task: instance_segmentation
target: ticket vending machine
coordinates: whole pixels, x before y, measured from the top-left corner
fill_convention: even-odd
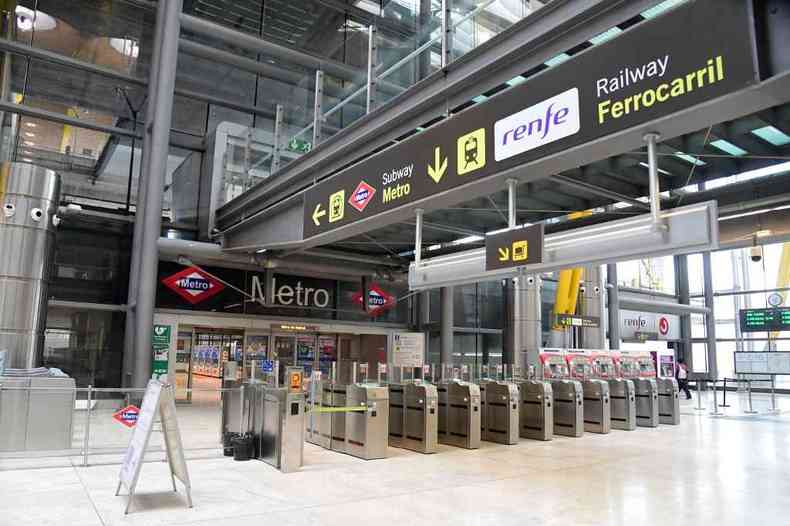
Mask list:
[[[492,379],[482,379],[479,383],[481,402],[481,440],[509,445],[517,444],[519,440],[519,396],[518,387],[514,383]]]
[[[476,449],[480,447],[481,435],[481,398],[479,386],[453,377],[448,379],[444,379],[437,384],[439,417],[438,422],[438,443],[471,449]]]
[[[609,433],[611,429],[611,414],[609,385],[607,381],[593,378],[591,355],[585,352],[568,351],[566,359],[571,377],[582,383],[584,406],[584,431],[603,434]]]
[[[583,388],[581,383],[571,378],[563,352],[559,350],[547,350],[539,354],[543,378],[551,383],[554,404],[553,425],[554,434],[580,438],[584,432],[584,411]]]
[[[637,426],[644,427],[657,427],[659,423],[659,406],[658,387],[655,375],[655,370],[650,355],[645,355],[641,362],[638,355],[626,354],[614,355],[619,376],[634,381],[636,396],[636,418]]]
[[[389,446],[408,449],[426,454],[435,453],[438,448],[438,394],[436,386],[418,379],[406,380],[394,370],[396,381],[389,384]]]
[[[619,377],[614,360],[611,355],[604,353],[594,353],[592,357],[593,377],[607,381],[609,385],[610,391],[611,425],[612,429],[627,430],[636,430],[636,394],[634,381]]]
[[[680,403],[678,382],[674,376],[674,353],[670,350],[664,350],[651,357],[652,362],[656,368],[659,399],[659,420],[661,424],[678,425],[680,422]],[[642,359],[640,358],[640,366]]]

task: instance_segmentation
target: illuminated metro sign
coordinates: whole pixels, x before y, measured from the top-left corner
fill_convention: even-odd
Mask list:
[[[184,270],[163,279],[162,282],[168,288],[193,305],[204,301],[222,291],[225,287],[221,282],[206,273],[195,267],[190,267]]]
[[[391,308],[396,305],[396,298],[388,294],[377,285],[374,284],[370,286],[368,293],[368,307],[367,311],[369,315],[374,316],[378,315],[383,311]],[[363,292],[354,293],[352,300],[361,306],[363,305]]]
[[[436,195],[463,186],[476,184],[529,163],[696,106],[756,83],[758,79],[749,2],[742,0],[698,0],[680,5],[655,18],[635,25],[608,41],[595,45],[501,93],[473,106],[334,175],[307,190],[304,197],[303,236],[304,240],[399,208],[416,207]],[[393,221],[380,220],[376,225]]]

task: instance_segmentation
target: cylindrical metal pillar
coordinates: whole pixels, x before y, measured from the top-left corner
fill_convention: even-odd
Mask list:
[[[582,341],[582,347],[590,349],[605,349],[604,313],[603,296],[603,283],[599,265],[592,265],[585,268],[584,277],[585,275],[582,297],[582,316],[589,316],[599,318],[599,327],[586,327],[581,329]]]
[[[716,332],[712,271],[711,252],[706,252],[702,254],[703,258],[703,269],[705,306],[710,309],[710,313],[705,315],[707,347],[708,371],[708,377],[715,381],[717,377]]]
[[[454,315],[454,287],[441,287],[440,292],[440,362],[442,364],[453,364],[453,352],[454,348],[453,337]]]
[[[53,171],[29,164],[17,163],[1,163],[0,168],[0,272],[0,350],[8,350],[6,368],[31,368],[40,365],[46,323],[48,288],[54,254],[54,217],[57,212],[61,178]]]
[[[652,220],[654,225],[658,225],[660,218],[660,188],[658,176],[657,142],[660,136],[655,133],[648,133],[644,138],[647,143],[648,153],[649,192],[650,210]]]
[[[619,291],[617,271],[617,263],[607,264],[607,302],[609,349],[615,350],[620,349],[621,340],[620,325]]]
[[[676,283],[676,289],[679,303],[688,305],[690,302],[687,255],[679,255],[674,257],[674,263]],[[681,340],[677,355],[678,359],[683,358],[690,371],[694,371],[691,335],[691,314],[682,314],[680,317],[680,328]]]
[[[152,90],[149,84],[148,105],[154,107],[152,121],[146,122],[146,128],[151,127],[150,155],[148,159],[148,181],[145,198],[145,209],[142,225],[140,251],[140,261],[137,292],[135,324],[135,348],[134,371],[132,385],[139,388],[145,387],[151,375],[151,335],[157,288],[158,251],[157,242],[161,232],[161,214],[166,170],[169,151],[169,136],[171,126],[180,29],[180,16],[182,8],[182,0],[160,2],[157,17],[162,19],[161,45],[158,63],[153,64],[151,68],[158,68],[156,86]]]
[[[515,296],[517,307],[515,311],[514,334],[514,343],[515,347],[513,364],[523,371],[526,364],[526,353],[536,353],[542,346],[542,331],[541,294],[542,280],[538,275],[532,276],[520,275],[515,284],[516,291]]]

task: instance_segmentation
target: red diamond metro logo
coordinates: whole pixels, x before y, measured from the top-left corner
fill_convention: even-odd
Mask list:
[[[191,267],[163,279],[162,283],[184,299],[193,305],[201,302],[219,293],[225,288],[223,284],[214,278],[194,267]]]
[[[373,187],[364,181],[361,181],[351,195],[348,201],[350,205],[360,212],[364,210],[373,197],[376,191]]]
[[[133,405],[129,405],[121,409],[112,415],[112,418],[128,428],[132,428],[136,425],[139,415],[140,409]]]

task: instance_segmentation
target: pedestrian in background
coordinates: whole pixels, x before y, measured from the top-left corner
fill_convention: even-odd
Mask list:
[[[683,359],[679,359],[676,372],[676,378],[678,382],[679,389],[685,393],[687,401],[692,398],[688,385],[688,369],[686,364]]]

